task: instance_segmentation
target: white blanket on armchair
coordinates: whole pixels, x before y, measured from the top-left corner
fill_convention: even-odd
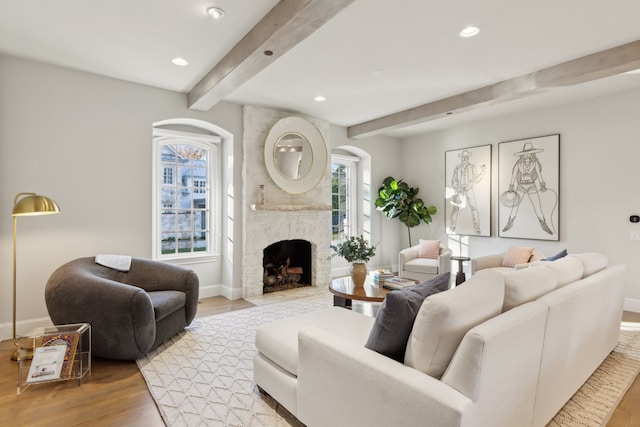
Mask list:
[[[130,270],[132,256],[118,255],[100,254],[102,255],[96,255],[95,260],[96,263],[104,266],[110,268],[120,271],[127,272]]]

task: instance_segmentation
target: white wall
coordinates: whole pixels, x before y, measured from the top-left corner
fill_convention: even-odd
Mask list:
[[[402,142],[403,170],[413,185],[417,185],[440,210],[430,227],[421,226],[419,234],[424,238],[440,238],[446,241],[444,218],[444,151],[493,143],[492,210],[492,235],[497,237],[497,184],[498,174],[497,155],[499,142],[560,133],[560,242],[480,237],[469,237],[469,255],[476,256],[504,251],[509,245],[533,245],[547,255],[551,255],[565,248],[571,253],[595,251],[605,254],[611,264],[625,264],[629,267],[626,288],[626,308],[640,311],[640,241],[630,241],[630,231],[640,231],[640,224],[630,224],[629,215],[640,214],[640,187],[638,177],[640,154],[640,121],[637,116],[640,109],[640,89],[557,107],[500,117],[406,139]],[[457,251],[457,244],[451,248]]]
[[[11,213],[14,196],[20,192],[36,192],[50,197],[59,203],[63,214],[18,220],[18,333],[28,331],[31,326],[25,319],[48,318],[44,300],[44,288],[49,275],[60,265],[75,258],[103,253],[127,254],[140,257],[151,257],[151,201],[152,123],[172,118],[197,118],[217,125],[234,134],[236,145],[224,149],[224,167],[232,163],[235,181],[239,183],[242,152],[242,113],[239,105],[221,103],[208,112],[197,112],[186,109],[186,95],[5,56],[0,56],[0,339],[10,336],[12,291],[12,222]],[[232,286],[232,278],[227,272],[223,278],[220,267],[214,277],[201,277],[203,287]],[[239,236],[242,218],[234,221],[235,235]],[[239,186],[235,186],[235,201],[241,201]],[[238,241],[234,249],[236,260],[240,250]],[[226,256],[219,262],[228,262]]]
[[[171,118],[198,118],[218,125],[235,135],[235,146],[224,148],[224,169],[233,174],[235,185],[223,189],[234,197],[233,213],[233,257],[223,255],[219,283],[202,283],[206,286],[227,288],[227,294],[240,287],[241,263],[230,264],[230,259],[241,259],[241,215],[242,113],[240,105],[221,103],[208,112],[189,111],[183,94],[153,88],[0,55],[0,340],[10,336],[11,314],[11,262],[12,220],[10,214],[15,193],[32,191],[52,197],[62,206],[62,215],[18,219],[18,310],[19,332],[26,332],[35,320],[48,318],[43,298],[45,282],[53,270],[68,260],[98,253],[124,253],[142,257],[151,257],[151,123]],[[629,271],[626,287],[627,307],[640,311],[640,265],[635,262],[640,252],[640,241],[629,241],[629,231],[640,230],[640,224],[629,224],[628,215],[640,212],[640,190],[636,184],[640,128],[637,112],[640,108],[640,90],[551,109],[501,117],[403,140],[380,136],[359,140],[349,140],[343,127],[330,126],[329,147],[355,146],[371,154],[373,192],[387,175],[405,179],[411,186],[419,186],[422,199],[440,208],[432,223],[412,229],[412,238],[440,238],[446,241],[444,230],[444,151],[486,144],[494,144],[493,197],[497,195],[497,146],[498,142],[556,133],[561,136],[561,169],[560,242],[471,237],[469,251],[472,256],[502,251],[510,244],[532,244],[548,255],[567,247],[570,252],[600,251],[613,263],[627,263]],[[408,245],[405,227],[397,220],[390,221],[372,208],[373,242],[380,242],[376,256],[369,264],[370,268],[395,267],[398,251]],[[493,200],[493,235],[497,236],[497,211]]]

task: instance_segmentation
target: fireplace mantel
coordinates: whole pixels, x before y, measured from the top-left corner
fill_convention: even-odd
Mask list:
[[[331,211],[333,208],[329,205],[306,205],[298,204],[294,205],[288,204],[251,204],[251,210],[256,211]]]

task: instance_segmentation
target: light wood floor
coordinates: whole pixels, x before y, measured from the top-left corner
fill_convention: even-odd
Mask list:
[[[99,426],[116,426],[155,427],[164,425],[158,411],[135,362],[114,361],[93,357],[92,375],[79,387],[73,382],[36,385],[29,388],[20,396],[16,395],[17,363],[10,361],[10,355],[14,348],[12,340],[0,341],[0,426],[12,427],[37,426],[45,426],[49,427],[82,425]],[[640,381],[638,377],[623,399],[606,427],[640,427]],[[197,317],[232,311],[254,306],[251,302],[243,300],[230,301],[223,297],[214,297],[201,300]],[[640,322],[640,313],[625,312],[624,321]]]

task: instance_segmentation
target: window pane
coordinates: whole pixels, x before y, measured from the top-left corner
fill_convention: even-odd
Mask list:
[[[349,179],[351,168],[349,165],[334,161],[331,165],[332,175],[332,241],[340,240],[349,234],[349,228],[350,202],[349,200],[350,196],[349,189],[350,184]]]
[[[200,252],[205,252],[209,250],[209,242],[210,226],[208,205],[210,187],[209,166],[208,162],[211,157],[209,149],[195,144],[183,144],[161,144],[161,151],[160,186],[160,201],[162,244],[161,254]]]
[[[176,238],[174,233],[162,233],[162,254],[171,254],[176,252]]]

